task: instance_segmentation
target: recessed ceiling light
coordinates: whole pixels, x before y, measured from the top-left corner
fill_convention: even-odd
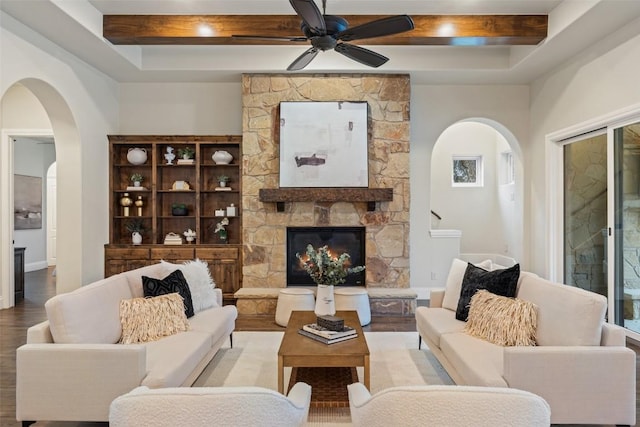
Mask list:
[[[453,36],[455,33],[455,28],[453,24],[449,23],[445,23],[440,26],[437,31],[438,35],[441,36],[447,37],[448,36]]]
[[[212,36],[214,34],[213,30],[209,25],[205,24],[200,24],[197,29],[197,32],[199,36],[206,37]]]

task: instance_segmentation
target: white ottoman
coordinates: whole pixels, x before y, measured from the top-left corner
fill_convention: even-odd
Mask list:
[[[357,311],[360,320],[361,326],[368,325],[371,321],[371,314],[368,293],[365,288],[351,287],[336,287],[334,291],[335,299],[335,306],[337,311],[353,310]]]
[[[286,327],[292,310],[303,311],[308,310],[313,311],[315,307],[315,298],[312,290],[304,288],[285,288],[280,290],[277,303],[275,319],[276,323],[281,326]]]

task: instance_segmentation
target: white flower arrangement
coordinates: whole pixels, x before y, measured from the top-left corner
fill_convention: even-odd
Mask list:
[[[226,216],[221,221],[217,223],[215,228],[214,233],[218,235],[221,240],[226,240],[228,235],[225,227],[229,225],[229,220]]]

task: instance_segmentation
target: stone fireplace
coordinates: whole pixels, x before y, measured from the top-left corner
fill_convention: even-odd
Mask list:
[[[365,227],[287,227],[286,253],[287,253],[286,286],[312,286],[316,284],[301,266],[296,254],[300,254],[304,259],[307,245],[311,244],[316,249],[326,245],[333,256],[338,256],[343,253],[350,254],[351,266],[365,265],[366,261],[365,252]],[[341,286],[365,286],[365,271],[358,273],[347,275],[345,283]]]
[[[285,74],[276,75],[243,75],[243,175],[242,179],[243,277],[238,299],[238,308],[241,312],[260,313],[275,312],[275,301],[279,289],[287,286],[287,227],[361,227],[365,229],[365,285],[371,296],[373,290],[409,290],[409,217],[410,193],[409,172],[410,130],[409,110],[410,96],[410,80],[408,75],[376,74]],[[330,201],[289,201],[276,208],[276,203],[261,202],[259,195],[261,189],[279,189],[279,105],[281,101],[342,101],[368,102],[368,180],[370,189],[392,189],[393,197],[391,201],[378,201],[371,210],[371,203],[349,200],[346,190],[344,198]],[[241,305],[240,298],[247,298]]]

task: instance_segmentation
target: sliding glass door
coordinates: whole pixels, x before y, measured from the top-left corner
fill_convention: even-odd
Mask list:
[[[606,238],[607,222],[607,134],[601,131],[574,139],[563,146],[564,172],[564,283],[575,286],[607,296]]]
[[[611,127],[563,141],[563,259],[564,283],[604,295],[609,301],[609,320],[628,329],[636,334],[640,334],[640,122],[636,121],[628,124]]]
[[[613,294],[611,300],[614,306],[615,318],[615,323],[623,326],[635,332],[640,332],[640,122],[613,128],[610,132],[614,146],[613,164],[614,180],[614,229],[615,265]]]

